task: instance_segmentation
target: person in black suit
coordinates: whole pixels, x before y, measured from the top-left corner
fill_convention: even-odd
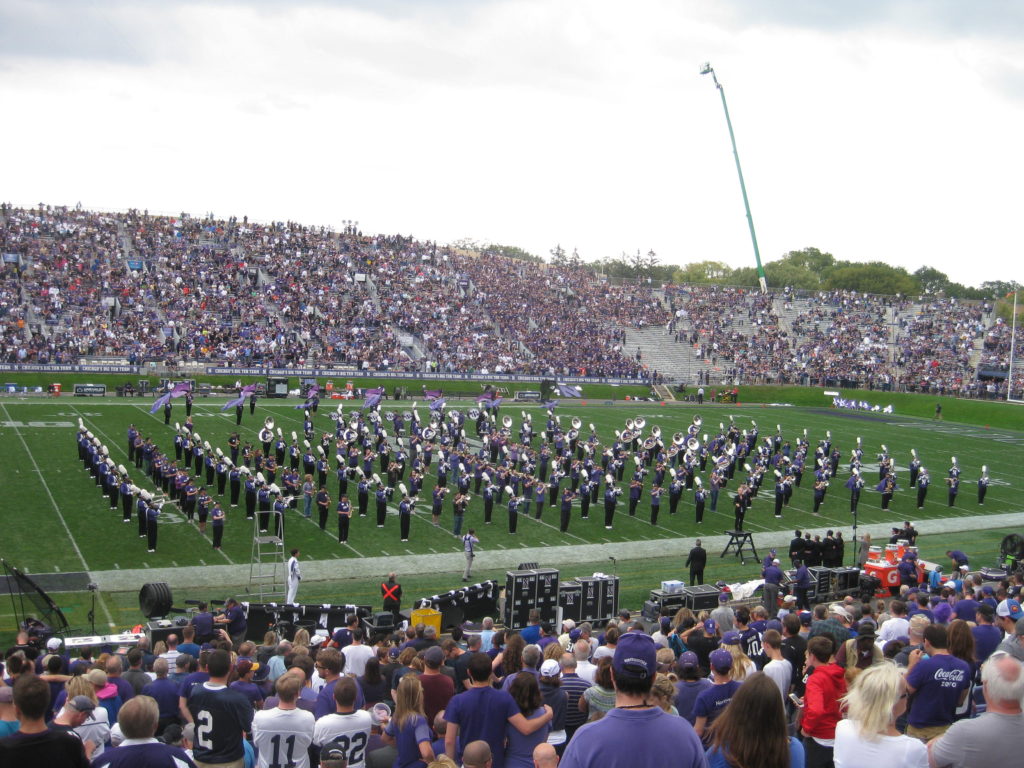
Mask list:
[[[703,575],[707,560],[707,552],[702,546],[701,540],[697,539],[694,546],[690,551],[685,566],[689,567],[690,585],[703,584]]]
[[[798,530],[795,530],[794,537],[791,541],[789,548],[789,555],[791,559],[792,566],[796,568],[799,561],[803,560],[803,544],[802,531]]]

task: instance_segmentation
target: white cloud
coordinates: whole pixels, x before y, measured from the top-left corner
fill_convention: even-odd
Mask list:
[[[344,3],[122,4],[12,3],[0,18],[0,94],[7,118],[4,197],[24,204],[37,201],[242,215],[334,224],[352,217],[370,231],[399,232],[446,241],[465,236],[519,245],[544,256],[556,241],[590,259],[653,247],[666,263],[711,258],[742,266],[751,262],[751,249],[719,96],[697,65],[710,59],[726,89],[763,259],[812,244],[843,259],[883,260],[912,269],[927,263],[966,283],[1013,277],[1020,152],[1024,58],[1012,35],[979,17],[965,33],[955,33],[956,7],[942,4],[951,23],[915,2],[899,3],[899,13],[866,12],[848,19],[830,14],[752,12],[750,3],[613,2]]]

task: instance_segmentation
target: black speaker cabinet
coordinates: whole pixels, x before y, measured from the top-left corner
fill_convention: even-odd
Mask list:
[[[582,585],[576,581],[570,581],[559,583],[558,605],[562,608],[562,620],[571,619],[578,624],[581,620]]]
[[[683,588],[684,605],[693,611],[712,610],[718,606],[718,598],[720,591],[715,585],[704,584],[702,585],[689,585]]]
[[[813,566],[808,569],[812,580],[812,588],[814,597],[820,599],[832,593],[831,579],[832,577],[832,569],[827,567],[819,566]]]
[[[672,615],[685,605],[685,594],[682,592],[668,593],[661,589],[655,589],[650,592],[649,601],[658,605],[659,611],[662,615]]]
[[[837,592],[856,592],[859,588],[859,582],[860,570],[858,567],[850,566],[846,567],[833,568],[833,572],[835,581],[835,588]]]

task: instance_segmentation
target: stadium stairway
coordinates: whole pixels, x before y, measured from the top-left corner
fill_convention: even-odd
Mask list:
[[[641,362],[650,369],[658,371],[667,380],[691,383],[696,381],[696,372],[700,365],[694,360],[692,347],[685,343],[676,343],[662,326],[639,329],[621,327],[625,337],[624,350],[632,357],[638,347],[641,353]]]

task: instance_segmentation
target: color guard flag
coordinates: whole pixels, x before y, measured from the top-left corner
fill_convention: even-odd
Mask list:
[[[559,383],[560,384],[556,384],[556,389],[559,395],[563,397],[574,398],[581,398],[581,389],[577,386],[571,386]]]
[[[376,407],[380,402],[385,391],[384,387],[365,390],[365,398],[362,408],[364,409]]]
[[[227,402],[220,410],[224,411],[243,404],[247,397],[253,393],[256,389],[256,385],[247,385],[241,389],[240,396]]]

